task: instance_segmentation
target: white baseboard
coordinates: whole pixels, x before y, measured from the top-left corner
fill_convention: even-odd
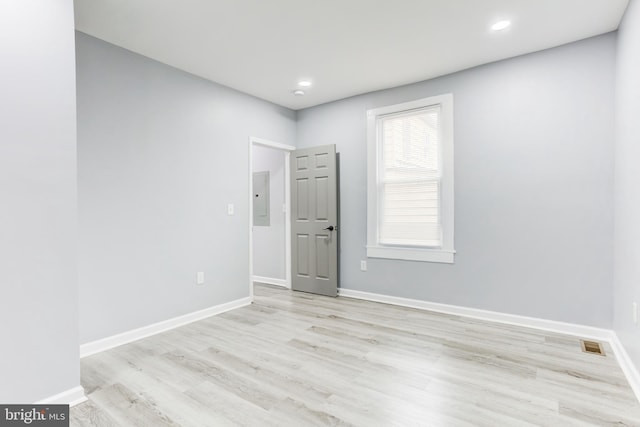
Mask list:
[[[547,331],[577,336],[592,339],[610,341],[613,333],[611,330],[575,324],[542,319],[509,314],[484,310],[411,299],[390,296],[340,288],[338,292],[340,296],[384,303],[454,315],[506,324],[527,327]]]
[[[640,402],[640,374],[614,331],[606,329],[555,321],[496,312],[418,300],[365,292],[343,288],[339,288],[339,296],[347,297],[413,308],[460,316],[541,330],[608,342],[611,346],[614,353],[636,397]]]
[[[268,284],[282,287],[286,288],[290,288],[289,287],[286,280],[284,279],[277,279],[260,276],[254,276],[256,275],[252,276],[252,281],[255,282],[265,283]]]
[[[248,305],[252,303],[252,297],[248,297],[240,299],[208,308],[139,328],[88,343],[80,345],[80,357],[83,358],[125,344],[182,326],[215,315]]]
[[[71,407],[84,402],[88,400],[84,393],[84,389],[82,386],[78,386],[50,397],[44,399],[35,403],[39,405],[44,404],[66,404],[71,406]]]
[[[610,343],[618,361],[626,377],[638,400],[640,401],[640,374],[628,354],[618,337],[614,332]]]

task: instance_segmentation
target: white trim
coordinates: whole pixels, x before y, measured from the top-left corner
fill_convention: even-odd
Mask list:
[[[296,147],[289,145],[277,142],[271,141],[266,139],[254,137],[250,137],[250,143],[278,149],[288,151],[295,151]]]
[[[610,343],[615,354],[618,362],[622,369],[629,383],[635,394],[636,398],[640,401],[640,374],[628,354],[615,332],[613,332]]]
[[[248,160],[248,173],[249,177],[248,182],[249,187],[247,196],[249,201],[248,208],[248,224],[249,246],[248,269],[249,273],[248,282],[250,299],[254,297],[254,288],[252,279],[253,275],[253,209],[254,199],[253,192],[253,155],[254,137],[249,137]]]
[[[279,279],[271,278],[260,276],[253,276],[253,279],[252,277],[253,282],[257,282],[264,283],[272,285],[279,286],[286,288],[288,288],[286,279]]]
[[[291,202],[290,168],[290,158],[291,152],[287,150],[284,154],[285,168],[285,243],[285,278],[286,282],[285,285],[288,289],[292,289],[291,264],[292,255],[291,238],[291,216],[290,212]]]
[[[248,190],[249,204],[248,222],[249,232],[249,292],[252,299],[254,295],[253,282],[253,261],[254,257],[253,250],[253,205],[254,201],[253,194],[253,146],[258,145],[277,149],[283,151],[285,183],[285,225],[285,287],[291,290],[291,242],[290,197],[290,152],[295,150],[296,147],[264,139],[250,136],[249,139],[249,161],[248,165],[249,183],[249,192]]]
[[[366,246],[366,250],[367,257],[374,258],[399,259],[413,261],[423,261],[441,263],[454,263],[454,259],[455,251],[451,250],[433,249],[414,249],[402,247]]]
[[[51,404],[66,404],[72,407],[88,400],[84,392],[84,388],[81,386],[76,386],[76,387],[49,397],[39,401],[35,403],[36,405]]]
[[[240,299],[221,304],[205,309],[197,311],[129,331],[91,342],[80,345],[80,357],[83,358],[125,344],[160,333],[203,319],[251,304],[253,299],[250,297],[246,297]]]
[[[612,335],[611,330],[575,324],[503,313],[471,308],[398,297],[377,294],[342,288],[338,290],[340,296],[401,306],[454,315],[506,324],[571,335],[610,342]]]
[[[367,244],[366,249],[368,257],[446,263],[454,263],[454,129],[453,94],[449,93],[393,105],[367,110]],[[442,170],[442,175],[440,179],[441,191],[441,206],[442,248],[420,248],[385,246],[379,244],[379,174],[380,152],[378,120],[380,116],[434,106],[440,105],[441,111],[441,130],[442,142],[440,163]]]

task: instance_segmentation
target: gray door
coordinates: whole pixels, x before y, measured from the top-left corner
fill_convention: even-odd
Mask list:
[[[291,182],[292,264],[292,286],[293,290],[337,297],[338,269],[338,231],[337,174],[335,144],[297,150],[291,153]]]

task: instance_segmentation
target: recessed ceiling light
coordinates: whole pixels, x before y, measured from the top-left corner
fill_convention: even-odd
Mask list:
[[[302,87],[310,87],[312,85],[311,81],[306,80],[302,80],[298,82],[298,85]]]
[[[294,90],[292,93],[296,96],[304,96],[305,94],[306,93],[302,90],[298,89],[299,90]]]
[[[507,28],[511,25],[511,21],[507,20],[502,20],[495,23],[491,26],[491,29],[494,31],[501,31]]]

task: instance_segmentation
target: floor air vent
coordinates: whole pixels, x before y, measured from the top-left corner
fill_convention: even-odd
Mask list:
[[[600,343],[593,341],[581,340],[582,348],[583,352],[605,356],[604,350],[603,349]]]

